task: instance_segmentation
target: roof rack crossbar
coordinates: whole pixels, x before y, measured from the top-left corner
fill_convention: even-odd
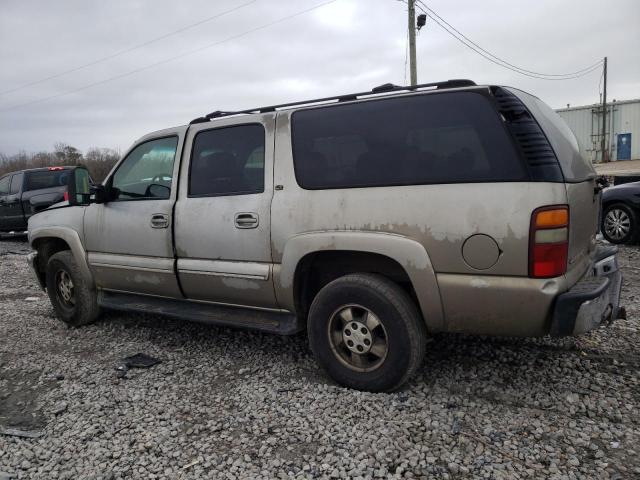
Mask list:
[[[451,79],[445,81],[420,84],[413,86],[399,86],[388,83],[376,87],[369,91],[355,93],[287,103],[236,111],[215,111],[193,120],[191,123],[200,123],[208,121],[215,118],[244,114],[272,112],[282,108],[292,107],[304,105],[310,105],[329,102],[339,102],[352,101],[362,97],[379,95],[402,91],[413,91],[428,88],[442,89],[467,87],[477,85],[472,80],[464,79]]]

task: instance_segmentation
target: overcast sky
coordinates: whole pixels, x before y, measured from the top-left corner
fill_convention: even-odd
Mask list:
[[[215,110],[231,110],[365,90],[386,82],[405,84],[406,5],[397,0],[338,0],[309,12],[239,37],[245,32],[326,2],[322,0],[171,0],[90,1],[86,0],[0,0],[0,92],[5,92],[115,54],[250,2],[236,11],[78,71],[0,95],[0,152],[9,154],[51,149],[56,141],[66,142],[84,151],[91,146],[127,149],[135,139],[150,131],[189,122],[193,118]],[[430,0],[425,3],[473,41],[511,63],[530,70],[548,73],[572,72],[592,64],[606,55],[609,60],[608,98],[623,99],[640,98],[640,0],[603,1],[581,0],[564,1]],[[600,70],[575,80],[549,81],[529,78],[493,64],[461,45],[430,20],[418,35],[418,79],[421,83],[452,78],[469,78],[481,83],[512,85],[535,94],[555,108],[598,102]],[[145,67],[197,49],[201,51],[149,68]],[[201,48],[232,37],[237,37],[210,48]]]

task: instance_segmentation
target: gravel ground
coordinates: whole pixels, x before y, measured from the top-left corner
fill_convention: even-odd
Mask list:
[[[630,318],[576,339],[509,339],[440,335],[431,341],[423,368],[402,391],[391,394],[362,393],[335,386],[314,364],[303,336],[285,337],[200,325],[146,315],[107,313],[97,325],[71,330],[55,319],[46,294],[38,290],[23,259],[29,248],[25,241],[1,240],[0,253],[0,428],[15,427],[42,437],[26,438],[0,434],[0,478],[86,479],[231,478],[640,478],[640,329],[637,324],[640,302],[640,249],[622,248],[620,258],[624,271],[623,300]],[[118,378],[114,369],[120,358],[142,351],[163,361],[150,369],[130,370],[125,378]]]

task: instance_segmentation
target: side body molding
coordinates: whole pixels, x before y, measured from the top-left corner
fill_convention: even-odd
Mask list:
[[[443,310],[436,276],[427,252],[421,244],[404,236],[390,233],[358,231],[325,231],[305,233],[291,237],[286,243],[283,252],[281,265],[274,265],[274,284],[278,301],[281,307],[295,312],[294,291],[294,279],[297,266],[302,258],[311,253],[323,251],[358,251],[379,254],[393,259],[403,267],[413,284],[425,322],[430,332],[440,331],[444,329],[444,321]]]
[[[68,244],[75,259],[83,276],[89,282],[93,283],[93,276],[88,265],[86,252],[82,244],[80,237],[76,231],[67,227],[62,227],[46,226],[31,230],[29,234],[29,241],[32,248],[39,239],[47,238],[62,239]]]

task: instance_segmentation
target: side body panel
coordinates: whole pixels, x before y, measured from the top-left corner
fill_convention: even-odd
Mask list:
[[[595,249],[595,236],[597,232],[600,207],[600,195],[596,187],[596,173],[590,161],[585,158],[573,133],[563,119],[542,101],[536,97],[516,89],[508,89],[514,94],[519,97],[533,115],[544,132],[557,157],[566,183],[567,197],[570,213],[568,264],[566,277],[568,281],[569,287],[576,283],[584,274],[589,265]]]
[[[393,258],[403,265],[411,277],[410,269],[414,268],[414,274],[429,277],[416,292],[429,330],[481,331],[483,323],[489,326],[495,317],[494,305],[467,302],[464,295],[470,291],[485,291],[476,279],[491,276],[502,278],[503,282],[495,282],[493,291],[503,304],[503,311],[509,311],[523,322],[535,322],[539,327],[546,319],[552,298],[541,307],[542,312],[533,311],[515,288],[511,294],[498,286],[508,284],[511,277],[527,277],[530,221],[533,210],[543,205],[564,204],[568,201],[565,186],[560,183],[517,182],[427,185],[321,190],[303,190],[296,181],[291,150],[290,124],[291,112],[279,112],[277,126],[274,183],[283,187],[275,192],[272,210],[272,238],[273,260],[277,267],[275,281],[276,293],[284,308],[290,308],[291,269],[296,268],[289,263],[290,248],[306,235],[316,232],[338,232],[360,238],[366,233],[370,237],[387,234],[389,239],[401,237],[421,247],[424,252],[419,255],[408,248],[404,252],[405,258]],[[487,268],[480,270],[468,264],[462,254],[464,242],[474,234],[483,234],[495,240],[499,250],[497,261]],[[331,234],[322,248],[339,249]],[[523,330],[517,326],[513,331],[505,330],[492,333],[512,334]],[[545,286],[536,284],[530,286],[540,292]],[[365,239],[360,248],[367,249],[369,245]],[[560,280],[556,288],[561,290],[564,286]]]

